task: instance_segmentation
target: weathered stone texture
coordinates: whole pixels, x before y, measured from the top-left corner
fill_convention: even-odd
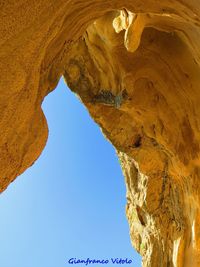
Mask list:
[[[110,140],[117,150],[126,182],[127,190],[127,216],[130,226],[130,234],[133,246],[143,255],[143,266],[160,267],[200,267],[200,212],[199,208],[200,202],[200,83],[200,2],[195,0],[159,1],[152,0],[146,1],[115,0],[111,1],[69,0],[62,1],[44,0],[32,1],[26,0],[14,1],[0,2],[0,88],[1,92],[0,97],[0,191],[2,192],[17,176],[34,163],[45,145],[48,133],[47,124],[41,108],[41,104],[45,96],[55,88],[59,78],[63,75],[70,89],[79,96],[93,118],[100,126],[104,135]]]

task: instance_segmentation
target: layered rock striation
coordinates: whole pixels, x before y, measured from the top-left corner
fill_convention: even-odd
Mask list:
[[[0,3],[1,20],[0,27],[0,75],[0,108],[1,112],[0,125],[0,191],[2,192],[17,176],[35,162],[46,143],[48,132],[47,124],[41,108],[41,104],[45,96],[55,88],[62,74],[70,89],[78,95],[92,117],[100,126],[104,135],[116,148],[125,178],[127,190],[127,203],[126,212],[130,227],[130,233],[132,244],[143,257],[143,267],[200,267],[200,185],[199,181],[200,171],[200,51],[199,47],[200,37],[200,2],[194,0],[160,1],[150,0],[145,2],[125,0],[101,1],[68,1],[32,1],[26,0],[12,1]]]

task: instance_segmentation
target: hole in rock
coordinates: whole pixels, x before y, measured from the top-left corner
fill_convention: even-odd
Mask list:
[[[141,146],[142,142],[142,137],[139,135],[137,135],[134,141],[133,147],[137,148]]]
[[[0,201],[1,218],[0,223],[0,233],[1,237],[0,244],[1,253],[0,266],[9,267],[64,267],[69,266],[68,259],[74,257],[82,259],[93,258],[100,259],[114,257],[126,257],[133,260],[132,266],[141,267],[141,258],[131,246],[128,223],[125,214],[126,195],[124,179],[113,147],[103,136],[98,126],[93,122],[84,106],[68,88],[61,79],[56,89],[46,97],[43,103],[43,109],[47,119],[49,128],[49,136],[46,147],[35,164],[13,182],[1,196]],[[79,263],[79,267],[86,266]]]

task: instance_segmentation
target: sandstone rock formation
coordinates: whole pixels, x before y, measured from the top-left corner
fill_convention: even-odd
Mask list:
[[[132,0],[93,1],[89,0],[42,0],[35,1],[25,0],[0,2],[0,57],[0,88],[1,92],[0,103],[0,188],[1,192],[21,173],[29,167],[37,159],[45,145],[48,133],[47,123],[41,109],[41,104],[45,96],[55,88],[62,74],[72,91],[77,93],[93,118],[100,126],[104,135],[109,139],[116,148],[126,180],[127,192],[127,215],[130,226],[130,234],[133,246],[143,255],[143,267],[200,267],[200,198],[200,69],[200,2],[196,0],[165,0],[161,1],[151,0],[146,1]]]

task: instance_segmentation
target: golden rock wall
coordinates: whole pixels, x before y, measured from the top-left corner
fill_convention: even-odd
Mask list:
[[[78,95],[94,120],[99,124],[105,137],[110,140],[117,150],[126,182],[127,190],[127,216],[130,226],[130,233],[132,244],[143,257],[143,267],[200,267],[200,213],[199,209],[200,201],[200,82],[200,2],[196,0],[159,1],[151,0],[144,2],[138,0],[112,1],[70,0],[61,1],[43,0],[33,1],[27,0],[11,1],[0,2],[0,112],[0,188],[1,192],[21,173],[34,163],[40,154],[46,143],[48,132],[47,124],[41,108],[41,104],[45,96],[55,88],[59,79],[63,75],[70,89]]]

